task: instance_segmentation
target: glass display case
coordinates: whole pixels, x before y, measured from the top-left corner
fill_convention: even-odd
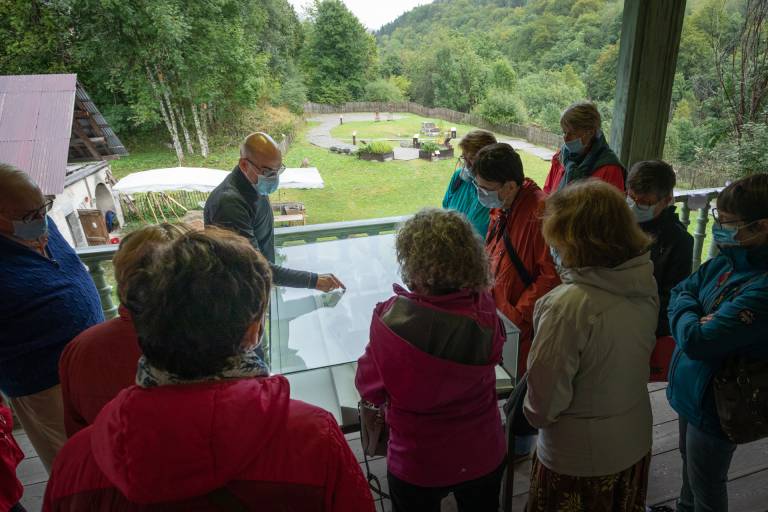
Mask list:
[[[280,247],[276,248],[278,263],[286,267],[321,273],[334,273],[348,288],[343,292],[322,293],[316,290],[275,287],[272,297],[266,351],[272,372],[285,375],[291,383],[292,397],[317,405],[331,412],[346,430],[354,429],[357,424],[357,405],[359,398],[354,386],[356,361],[363,353],[368,342],[370,324],[374,306],[392,295],[393,283],[401,284],[392,233]],[[518,329],[504,318],[508,337],[504,352],[505,361],[516,361]],[[508,371],[497,368],[497,387],[501,392],[511,389],[515,365],[511,364]]]

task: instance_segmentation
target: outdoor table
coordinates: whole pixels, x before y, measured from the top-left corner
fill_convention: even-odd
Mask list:
[[[354,383],[357,359],[362,355],[368,342],[370,324],[374,306],[392,296],[392,283],[401,284],[394,248],[394,234],[385,234],[281,247],[277,248],[277,263],[286,267],[322,273],[333,273],[348,287],[345,293],[333,292],[325,294],[315,290],[275,287],[271,301],[266,352],[273,373],[285,375],[291,384],[291,397],[316,405],[332,413],[343,430],[347,432],[359,429],[357,406],[359,399]],[[504,363],[496,368],[498,396],[507,396],[513,387],[516,371],[519,330],[501,314],[508,335],[503,352]]]

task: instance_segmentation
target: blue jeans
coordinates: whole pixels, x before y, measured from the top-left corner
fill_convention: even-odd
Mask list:
[[[683,462],[683,484],[677,506],[677,512],[727,512],[728,508],[727,481],[727,475],[736,446],[728,440],[703,432],[680,417],[679,422],[679,447]]]

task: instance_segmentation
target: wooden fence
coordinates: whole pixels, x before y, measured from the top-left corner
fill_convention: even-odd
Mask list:
[[[533,144],[556,149],[562,144],[562,137],[535,126],[526,126],[515,124],[506,124],[500,125],[489,122],[480,116],[475,114],[459,112],[454,110],[443,108],[431,108],[412,102],[350,102],[340,105],[330,105],[311,103],[304,104],[304,114],[324,114],[362,112],[405,112],[419,115],[423,117],[441,119],[449,122],[474,126],[497,133],[520,139],[524,139]]]

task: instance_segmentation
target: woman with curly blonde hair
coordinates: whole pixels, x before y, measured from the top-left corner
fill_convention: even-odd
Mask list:
[[[495,395],[495,366],[500,362],[504,333],[493,299],[488,290],[491,284],[487,258],[482,241],[462,214],[449,210],[425,209],[406,222],[397,235],[396,250],[403,280],[410,290],[394,285],[395,296],[375,307],[367,350],[358,362],[356,385],[362,399],[386,410],[386,422],[390,429],[387,458],[389,489],[395,511],[439,512],[441,499],[452,491],[461,511],[496,512],[505,454],[505,441]]]
[[[528,359],[528,388],[523,411],[531,425],[539,429],[536,453],[532,466],[528,510],[534,512],[577,510],[623,512],[644,512],[652,437],[652,415],[647,388],[650,355],[654,346],[659,301],[649,250],[650,240],[639,227],[621,192],[607,183],[593,179],[566,187],[547,198],[542,231],[558,266],[562,283],[538,301],[534,312],[534,339]]]

